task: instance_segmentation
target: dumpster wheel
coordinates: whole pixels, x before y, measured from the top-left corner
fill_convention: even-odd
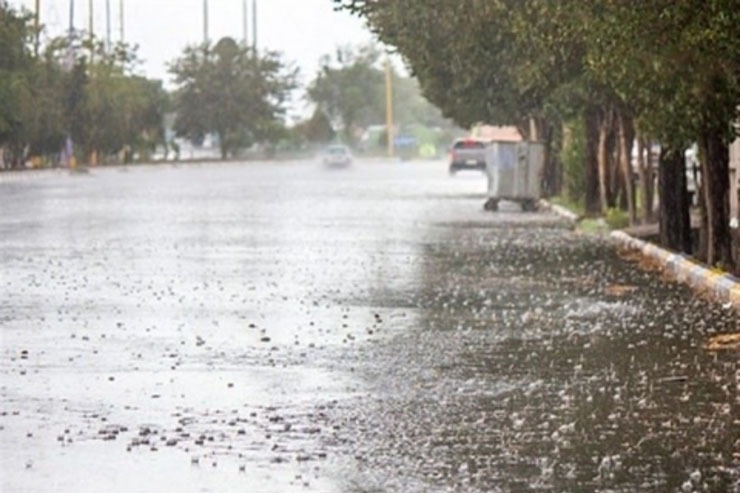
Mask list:
[[[526,199],[521,201],[521,205],[522,211],[527,212],[532,212],[537,210],[537,204],[535,200],[531,199]]]
[[[499,199],[495,198],[489,198],[484,204],[484,210],[493,212],[498,211],[499,203]]]

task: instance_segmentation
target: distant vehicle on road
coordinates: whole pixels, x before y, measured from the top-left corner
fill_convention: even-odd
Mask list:
[[[450,149],[450,158],[449,173],[453,176],[457,171],[464,170],[476,170],[485,171],[486,167],[486,152],[487,142],[483,140],[468,138],[464,138],[455,140]]]
[[[408,134],[402,134],[394,137],[393,142],[394,148],[398,156],[403,160],[409,160],[417,156],[419,147],[418,140],[414,135]]]
[[[322,161],[324,165],[331,167],[346,167],[352,164],[352,156],[348,147],[344,145],[331,145],[326,148],[323,154]]]

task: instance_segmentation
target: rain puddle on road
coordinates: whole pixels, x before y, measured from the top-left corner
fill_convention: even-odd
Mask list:
[[[135,169],[128,173],[100,170],[88,175],[6,185],[8,210],[0,221],[1,296],[0,487],[3,491],[350,491],[731,491],[738,489],[738,353],[704,349],[711,335],[737,332],[739,315],[622,260],[603,239],[573,235],[556,217],[537,213],[523,214],[505,203],[496,215],[482,212],[483,179],[476,174],[447,177],[444,163],[376,163],[331,173],[307,163]]]

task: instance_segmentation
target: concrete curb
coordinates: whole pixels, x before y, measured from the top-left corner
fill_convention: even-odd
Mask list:
[[[682,254],[675,253],[648,242],[633,237],[622,231],[614,231],[609,234],[611,239],[623,246],[640,251],[644,255],[655,260],[670,274],[680,282],[685,283],[696,289],[706,290],[717,299],[723,302],[727,302],[740,309],[740,279],[728,274],[714,271]]]
[[[561,206],[553,204],[548,201],[544,199],[540,199],[539,204],[543,210],[552,212],[561,217],[575,223],[581,220],[579,216],[573,212]]]

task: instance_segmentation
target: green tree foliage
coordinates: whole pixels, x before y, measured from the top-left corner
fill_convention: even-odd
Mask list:
[[[307,99],[316,105],[317,110],[328,117],[333,128],[339,129],[345,141],[355,145],[358,131],[372,125],[385,124],[386,100],[386,90],[385,61],[376,45],[369,44],[357,47],[349,46],[340,47],[333,56],[326,55],[321,59],[319,71],[315,77],[309,84],[307,91]],[[401,75],[391,66],[391,77],[393,100],[394,123],[404,128],[419,125],[430,127],[451,127],[450,121],[443,117],[440,110],[429,102],[421,93],[419,82],[416,78]]]
[[[33,99],[30,78],[33,62],[29,41],[31,41],[30,18],[27,14],[16,11],[7,6],[0,6],[0,71],[0,147],[8,146],[14,160],[22,152],[23,144],[23,139],[26,133],[24,126],[24,117],[29,114],[33,105]]]
[[[737,119],[740,102],[740,11],[736,2],[729,0],[679,0],[675,1],[659,0],[632,5],[613,0],[604,1],[601,10],[592,12],[593,34],[588,46],[587,66],[600,80],[614,89],[621,101],[630,106],[637,117],[638,126],[657,138],[667,147],[681,151],[693,142],[697,142],[702,150],[702,207],[706,212],[702,226],[705,242],[700,252],[709,262],[731,268],[737,259],[733,259],[729,226],[729,189],[728,144],[734,136],[732,122]]]
[[[546,172],[542,182],[549,194],[553,192],[558,183],[556,156],[550,145],[559,118],[555,95],[576,82],[581,75],[576,61],[581,50],[578,38],[562,20],[567,10],[557,8],[558,2],[523,2],[511,0],[482,0],[438,1],[412,0],[401,2],[357,0],[335,1],[339,4],[367,18],[371,27],[382,41],[396,48],[420,82],[423,94],[441,109],[444,115],[465,128],[480,122],[502,125],[515,125],[523,135],[546,144]],[[567,44],[567,48],[546,54],[541,51],[554,38]],[[532,23],[537,24],[535,29],[526,28]]]
[[[29,81],[34,90],[34,103],[29,112],[25,113],[24,123],[27,130],[27,140],[29,148],[29,156],[41,156],[52,155],[62,148],[67,132],[67,120],[62,102],[67,94],[65,84],[66,76],[59,64],[46,53],[44,57],[38,60],[34,65]]]
[[[584,198],[586,186],[585,170],[583,164],[585,160],[586,147],[584,123],[582,119],[574,118],[565,125],[565,135],[563,141],[563,145],[560,151],[560,158],[563,165],[564,177],[563,182],[564,188],[563,192],[568,200],[573,202],[580,203]]]
[[[329,119],[321,109],[317,108],[309,119],[299,123],[294,128],[295,133],[299,136],[299,140],[306,142],[317,144],[325,144],[330,142],[335,138],[336,134]]]
[[[411,0],[402,2],[355,0],[335,1],[345,7],[366,17],[381,40],[395,47],[418,78],[425,96],[442,109],[443,113],[465,128],[482,121],[498,124],[517,124],[526,132],[527,120],[545,110],[545,100],[561,80],[576,77],[578,72],[568,70],[579,50],[574,49],[551,56],[543,56],[535,43],[539,39],[526,27],[529,22],[537,21],[541,40],[557,36],[566,38],[554,13],[559,11],[543,13],[545,2],[537,10],[523,8],[525,2],[509,1],[468,0],[452,1],[438,0],[432,3],[422,0]]]
[[[437,127],[448,128],[452,125],[448,119],[444,118],[440,110],[429,102],[422,94],[418,79],[411,77],[404,77],[393,70],[392,78],[394,109],[394,119],[400,126],[406,126],[421,125],[427,127]]]
[[[320,71],[307,89],[308,99],[317,105],[320,111],[327,115],[335,128],[341,129],[345,140],[354,144],[356,132],[359,128],[384,121],[385,107],[384,74],[377,66],[380,55],[379,51],[371,44],[360,48],[344,47],[338,49],[334,57],[326,56],[322,57]]]
[[[274,142],[284,133],[282,119],[290,92],[296,87],[297,70],[285,63],[277,53],[269,52],[258,54],[248,47],[240,46],[232,38],[223,38],[214,46],[207,45],[187,47],[181,56],[171,65],[170,70],[178,87],[174,95],[175,127],[177,134],[199,143],[207,134],[215,133],[218,137],[223,158],[258,141]]]
[[[72,138],[78,158],[84,161],[92,157],[109,158],[123,152],[129,160],[135,153],[144,158],[164,137],[163,118],[168,106],[167,95],[160,83],[134,74],[138,61],[135,47],[120,43],[107,51],[102,42],[82,33],[75,33],[70,37],[51,39],[37,57],[32,53],[34,40],[31,16],[5,5],[0,7],[0,40],[3,48],[0,52],[0,143],[6,162],[18,167],[31,157],[46,157],[56,161],[67,137]]]
[[[122,153],[125,161],[130,161],[134,152],[145,159],[156,146],[164,141],[163,119],[168,107],[168,97],[160,81],[147,79],[133,73],[137,60],[135,50],[122,44],[109,54],[100,41],[82,46],[80,52],[92,54],[85,58],[78,58],[72,70],[67,93],[67,110],[72,117],[71,134],[76,144],[86,155],[99,154],[104,156]]]
[[[420,81],[424,94],[442,109],[443,113],[465,126],[478,121],[518,125],[523,134],[531,137],[530,128],[536,131],[536,137],[547,142],[558,133],[552,130],[577,116],[584,120],[586,204],[589,211],[627,204],[632,221],[637,217],[630,156],[635,131],[659,140],[665,150],[660,172],[683,173],[678,156],[690,142],[698,142],[705,158],[702,167],[708,262],[731,267],[733,263],[729,246],[727,149],[740,104],[740,11],[735,0],[658,0],[647,2],[561,0],[556,2],[535,0],[334,0],[336,5],[363,16],[382,41],[396,48]],[[685,218],[660,224],[687,224],[687,208],[666,206],[660,212],[665,215],[683,214]],[[660,191],[662,205],[686,202],[669,196],[676,191],[662,187]],[[683,183],[670,177],[665,183]]]
[[[731,121],[737,116],[736,106],[740,98],[740,12],[733,0],[659,0],[634,4],[611,0],[602,0],[587,13],[590,23],[588,48],[584,61],[588,70],[599,83],[610,87],[621,101],[633,110],[642,128],[665,144],[684,148],[696,140],[697,135],[709,127],[725,140],[732,137]]]

